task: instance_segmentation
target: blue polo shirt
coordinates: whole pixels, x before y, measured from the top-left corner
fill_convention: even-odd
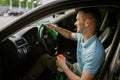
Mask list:
[[[81,77],[82,73],[83,69],[84,70],[88,72],[88,73],[95,74],[96,74],[99,68],[105,59],[105,51],[103,47],[103,46],[100,41],[97,37],[96,35],[92,36],[90,39],[83,43],[83,35],[79,33],[76,33],[74,37],[75,40],[77,40],[77,66],[78,64],[77,68]]]

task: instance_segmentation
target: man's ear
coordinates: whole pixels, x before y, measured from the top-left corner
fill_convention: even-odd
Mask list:
[[[87,27],[91,25],[92,23],[91,19],[86,19],[85,26],[87,26]]]

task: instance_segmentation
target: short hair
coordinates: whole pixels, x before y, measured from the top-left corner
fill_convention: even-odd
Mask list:
[[[101,19],[101,15],[99,9],[95,7],[91,7],[89,8],[83,8],[75,10],[78,11],[76,12],[82,11],[87,14],[90,14],[93,18],[96,24],[96,28],[99,29],[99,24],[101,23],[99,23]]]

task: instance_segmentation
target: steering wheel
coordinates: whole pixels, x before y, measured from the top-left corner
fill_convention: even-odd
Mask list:
[[[39,36],[38,34],[40,40],[42,43],[44,48],[51,56],[55,56],[56,48],[56,42],[58,33],[54,30],[51,30],[47,29],[45,25],[43,23],[39,28],[38,32]]]

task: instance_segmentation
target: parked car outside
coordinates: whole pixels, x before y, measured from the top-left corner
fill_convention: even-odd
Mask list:
[[[7,12],[9,16],[19,16],[25,13],[27,11],[24,9],[12,8],[14,9],[11,9]]]
[[[36,7],[36,8],[25,13],[9,23],[5,25],[0,27],[0,76],[0,80],[18,80],[25,76],[29,71],[35,64],[42,54],[47,53],[51,55],[52,56],[56,56],[58,52],[59,53],[63,53],[65,56],[67,61],[71,62],[72,63],[76,62],[76,54],[75,56],[76,50],[75,52],[76,46],[76,42],[74,41],[68,40],[64,38],[58,33],[52,30],[52,34],[44,27],[41,28],[42,24],[43,25],[42,21],[46,18],[47,18],[59,13],[62,13],[64,14],[52,20],[47,20],[49,21],[44,23],[44,24],[51,23],[67,29],[75,32],[75,26],[74,24],[76,20],[76,9],[91,7],[97,7],[100,11],[102,15],[101,19],[97,33],[97,35],[101,41],[106,51],[106,58],[104,62],[96,75],[95,80],[120,80],[120,28],[120,1],[118,0],[115,1],[111,0],[107,1],[83,0],[84,1],[78,0],[61,0],[59,1],[52,2],[42,6]],[[55,79],[52,74],[47,68],[40,76],[37,80],[51,80]],[[66,13],[63,12],[69,11]]]

